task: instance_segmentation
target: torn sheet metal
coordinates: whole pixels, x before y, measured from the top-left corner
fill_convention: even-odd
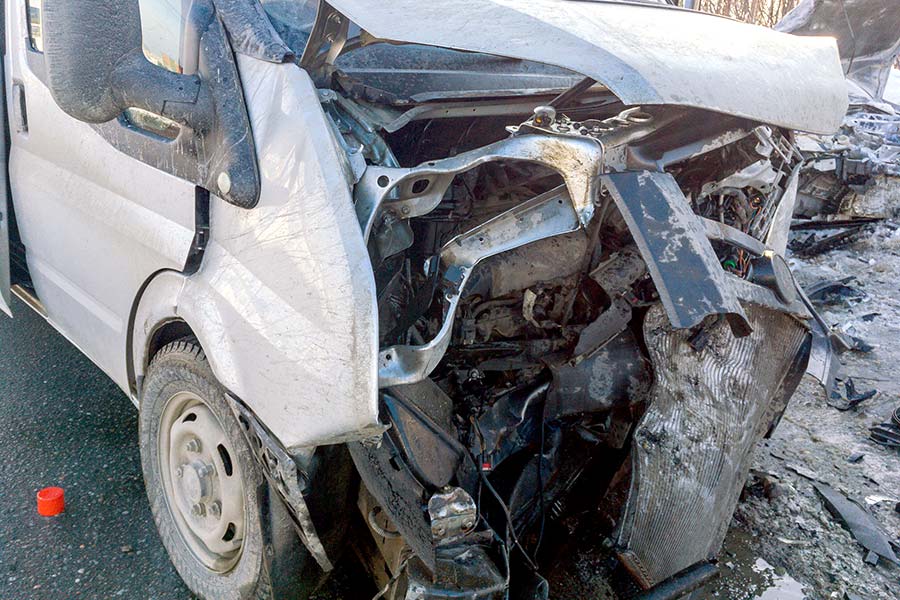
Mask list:
[[[840,411],[847,411],[853,409],[863,402],[877,395],[877,389],[870,389],[863,391],[858,391],[855,383],[851,376],[841,380],[842,386],[833,390],[826,400],[829,405]]]
[[[806,373],[812,376],[822,384],[827,398],[831,398],[841,366],[837,350],[833,341],[831,329],[814,307],[804,291],[798,286],[798,291],[803,302],[812,316],[810,323],[811,341],[810,355],[807,364]]]
[[[874,425],[870,427],[870,439],[875,443],[885,446],[895,448],[900,448],[900,405],[891,413],[890,421]]]
[[[849,244],[858,240],[865,234],[871,233],[875,224],[883,220],[874,218],[863,218],[859,219],[843,219],[831,221],[812,221],[808,223],[802,221],[798,222],[792,230],[797,232],[804,231],[791,241],[790,247],[794,255],[800,257],[813,257]]]
[[[711,110],[804,131],[830,133],[838,127],[847,107],[846,89],[834,41],[827,38],[801,38],[707,14],[656,5],[606,2],[559,2],[540,0],[524,3],[507,0],[447,0],[438,4],[413,0],[397,0],[386,4],[370,0],[333,0],[330,4],[375,38],[517,58],[561,67],[597,80],[628,105],[679,105]]]
[[[295,461],[250,410],[238,399],[226,394],[225,396],[236,419],[246,424],[242,431],[267,481],[286,504],[294,520],[299,537],[322,570],[327,573],[334,568],[315,526],[304,496],[304,477]]]
[[[751,331],[746,316],[706,236],[704,227],[694,213],[673,177],[667,173],[641,172],[629,172],[603,175],[602,181],[610,193],[627,224],[644,259],[671,322],[675,328],[689,328],[698,325],[709,315],[726,315],[736,335],[747,335]]]
[[[795,9],[790,12],[776,26],[777,30],[805,36],[833,36],[836,40],[847,79],[855,85],[850,87],[851,100],[857,102],[869,99],[881,100],[885,90],[893,61],[900,52],[900,12],[896,2],[883,0],[802,0]]]
[[[600,143],[590,139],[564,138],[545,135],[523,135],[505,139],[483,147],[440,160],[428,162],[413,168],[401,168],[369,166],[354,189],[355,206],[364,237],[367,241],[378,218],[388,212],[398,219],[408,219],[428,214],[440,204],[446,191],[456,176],[486,162],[505,159],[526,161],[541,164],[557,170],[564,179],[569,191],[568,197],[582,225],[589,222],[594,212],[594,200],[597,196],[597,179],[602,167],[603,149]]]
[[[736,339],[726,327],[712,327],[705,347],[695,350],[691,333],[671,328],[659,306],[650,309],[642,326],[653,367],[654,378],[647,409],[633,436],[633,473],[630,491],[617,540],[621,560],[644,587],[650,587],[698,561],[717,555],[748,473],[755,445],[771,425],[769,408],[809,333],[793,318],[782,313],[751,306],[746,311],[754,330],[750,336]]]
[[[900,566],[900,560],[893,551],[887,537],[874,517],[860,505],[823,483],[818,483],[813,486],[830,513],[844,525],[853,535],[856,540],[870,553],[865,560],[873,564],[877,562],[878,557],[884,558],[890,562]]]

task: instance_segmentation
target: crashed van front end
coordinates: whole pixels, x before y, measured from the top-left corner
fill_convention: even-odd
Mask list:
[[[805,133],[798,136],[797,143],[807,163],[800,182],[796,215],[802,217],[841,215],[866,216],[890,216],[890,193],[900,185],[900,124],[897,99],[885,98],[889,78],[900,51],[900,12],[892,4],[865,0],[804,0],[775,27],[796,35],[826,35],[836,39],[846,79],[850,105],[840,130],[823,135]],[[842,241],[837,235],[823,242],[813,236],[798,242],[795,250],[798,255],[811,255]]]
[[[793,36],[661,5],[608,2],[375,2],[335,0],[311,12],[302,2],[261,1],[275,31],[296,53],[315,86],[335,144],[369,258],[378,303],[377,420],[359,431],[343,432],[362,482],[357,505],[372,537],[358,547],[388,598],[546,598],[557,554],[549,541],[572,512],[591,511],[601,526],[575,535],[610,539],[619,564],[639,588],[653,588],[686,568],[703,578],[721,545],[757,442],[773,428],[807,366],[816,323],[784,259],[801,162],[791,129],[823,133],[835,130],[848,106],[843,76],[833,40]],[[258,32],[243,47],[264,48]]]

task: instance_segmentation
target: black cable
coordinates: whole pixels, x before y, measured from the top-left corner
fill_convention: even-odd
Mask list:
[[[596,80],[590,77],[585,77],[577,83],[554,98],[549,102],[549,106],[556,108],[561,108],[566,106],[577,98],[597,83]]]
[[[538,480],[540,508],[540,526],[538,539],[534,551],[534,555],[537,560],[545,529],[545,509],[543,472],[543,463],[545,440],[545,415],[542,410],[541,421],[540,446],[538,458]]]
[[[527,552],[519,540],[514,528],[512,516],[507,506],[500,495],[486,477],[482,473],[482,477],[485,485],[500,505],[507,522],[507,529],[512,538],[514,545],[519,549],[529,566],[533,571],[537,572],[538,568],[534,561]]]
[[[409,410],[418,416],[422,422],[447,444],[461,452],[464,458],[469,461],[479,475],[479,480],[491,493],[500,506],[506,519],[508,532],[511,536],[514,544],[521,552],[527,562],[534,572],[538,571],[537,565],[521,543],[516,534],[512,516],[506,504],[500,495],[487,478],[484,472],[476,462],[470,450],[464,446],[457,440],[453,439],[417,407],[399,400],[395,398]],[[479,437],[483,449],[484,447],[484,437],[477,422],[474,417],[470,417],[470,421]],[[478,494],[480,504],[480,487]]]
[[[498,503],[506,519],[508,534],[511,534],[514,545],[519,549],[529,566],[535,572],[539,571],[536,564],[519,540],[514,527],[512,515],[503,499],[484,474],[483,470],[479,468],[478,472],[484,485],[492,494]],[[477,422],[474,418],[469,418],[483,444],[483,435]],[[473,463],[475,459],[468,453]]]

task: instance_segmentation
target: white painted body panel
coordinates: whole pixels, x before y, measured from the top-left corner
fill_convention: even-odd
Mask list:
[[[138,340],[146,339],[159,324],[173,317],[183,318],[195,331],[218,379],[249,406],[287,448],[333,442],[364,435],[377,425],[377,313],[373,272],[352,203],[349,184],[341,169],[342,157],[334,141],[314,87],[306,73],[293,64],[275,65],[241,55],[237,56],[260,164],[261,194],[258,206],[250,211],[211,198],[211,237],[199,272],[187,278],[170,272],[153,281],[142,298],[135,324],[135,357],[139,370],[147,352]]]
[[[24,85],[29,120],[27,132],[11,131],[9,173],[18,227],[27,252],[28,265],[37,293],[46,310],[48,320],[106,372],[124,390],[128,390],[126,356],[129,316],[140,288],[151,275],[161,269],[182,269],[190,249],[194,230],[194,186],[133,159],[116,150],[88,125],[64,114],[26,60],[27,31],[24,0],[6,2],[8,31],[7,98],[11,98],[12,83]]]
[[[126,392],[130,390],[129,366],[139,378],[146,364],[149,339],[159,326],[176,318],[185,320],[196,333],[220,382],[247,403],[288,448],[360,436],[377,422],[377,312],[371,267],[342,167],[344,159],[334,141],[311,80],[297,65],[274,65],[240,55],[239,63],[257,149],[262,182],[260,202],[252,211],[236,207],[216,197],[211,197],[211,234],[200,270],[188,278],[182,274],[194,234],[194,186],[118,152],[91,127],[64,114],[26,60],[27,33],[23,0],[9,4],[10,81],[24,85],[30,118],[28,132],[13,133],[10,171],[17,218],[34,285],[51,323],[96,363]],[[127,363],[132,349],[134,365]]]
[[[667,104],[707,109],[798,130],[831,133],[839,127],[847,108],[847,96],[836,45],[832,38],[794,36],[712,15],[649,4],[544,0],[445,0],[436,3],[417,0],[334,0],[329,3],[376,38],[487,53],[555,65],[596,79],[628,105]]]

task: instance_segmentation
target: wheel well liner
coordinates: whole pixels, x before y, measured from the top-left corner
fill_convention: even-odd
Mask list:
[[[187,322],[182,319],[173,319],[172,321],[165,322],[153,331],[147,344],[147,351],[143,366],[144,371],[157,353],[157,352],[169,343],[188,337],[192,338],[196,341],[196,336],[193,330]]]

